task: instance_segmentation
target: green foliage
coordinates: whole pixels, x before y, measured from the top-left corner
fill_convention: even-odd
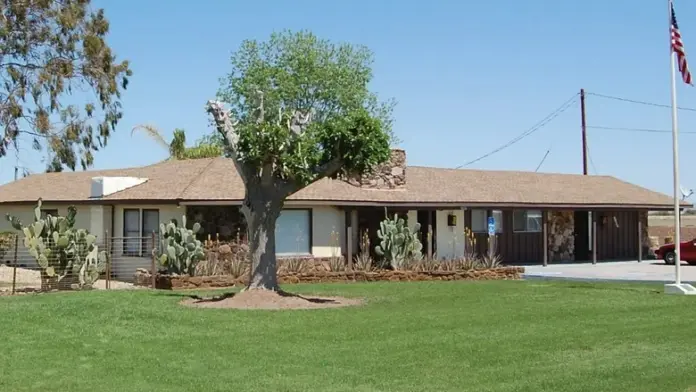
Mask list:
[[[99,252],[95,237],[86,230],[74,228],[76,212],[75,207],[70,206],[66,217],[46,215],[45,219],[41,217],[41,210],[42,202],[40,198],[34,211],[34,220],[32,224],[24,226],[18,218],[7,214],[7,218],[16,230],[23,232],[24,236],[24,245],[35,259],[41,270],[42,286],[43,290],[58,289],[90,289],[105,268],[107,259],[104,251]]]
[[[365,47],[346,44],[336,44],[320,39],[308,32],[272,34],[267,42],[245,41],[231,59],[232,71],[223,81],[217,97],[231,105],[231,115],[236,121],[234,132],[238,138],[233,145],[227,144],[239,161],[259,172],[262,167],[272,170],[275,178],[291,181],[299,189],[323,177],[335,177],[341,174],[361,174],[389,158],[390,141],[394,140],[391,128],[391,111],[393,103],[380,103],[367,87],[372,78],[372,53]]]
[[[170,158],[178,160],[191,159],[209,158],[222,156],[223,152],[223,148],[219,139],[210,139],[210,141],[203,139],[199,140],[195,146],[191,147],[186,147],[186,137],[185,130],[178,128],[174,130],[171,142],[166,142],[161,132],[157,127],[150,125],[139,125],[133,128],[131,135],[137,130],[141,130],[163,147],[168,149]]]
[[[195,275],[196,265],[205,258],[205,253],[201,241],[196,239],[196,235],[200,230],[201,227],[199,223],[195,223],[192,229],[186,229],[186,216],[182,216],[182,226],[179,227],[177,221],[173,220],[166,224],[160,224],[160,239],[159,250],[157,256],[161,264],[167,268],[168,273],[182,275]]]
[[[401,269],[405,268],[408,261],[422,258],[422,244],[419,239],[417,234],[420,229],[420,224],[416,223],[412,232],[404,220],[395,215],[393,219],[387,217],[384,221],[380,222],[380,228],[377,233],[380,243],[375,249],[377,254],[384,257],[387,262],[395,269]]]
[[[20,132],[33,138],[33,147],[38,150],[46,148],[51,156],[48,171],[60,171],[65,166],[74,170],[79,162],[83,169],[93,164],[93,152],[104,146],[122,116],[120,100],[121,92],[126,88],[131,71],[127,61],[117,62],[115,56],[105,40],[109,30],[109,23],[102,9],[92,11],[89,0],[22,1],[0,0],[0,52],[2,59],[0,63],[0,78],[3,82],[0,88],[0,126],[5,133],[0,144],[0,157],[6,155],[10,146],[15,148]],[[89,92],[84,101],[75,100],[73,93],[79,91]]]
[[[222,146],[218,145],[206,144],[197,144],[196,146],[188,147],[184,148],[183,154],[180,159],[193,159],[208,158],[219,157],[223,155],[223,150]]]

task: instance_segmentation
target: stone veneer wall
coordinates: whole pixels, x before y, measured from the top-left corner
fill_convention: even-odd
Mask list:
[[[573,211],[548,211],[548,233],[549,261],[569,261],[574,260],[574,215]]]
[[[395,189],[404,188],[406,184],[406,154],[404,150],[400,149],[393,149],[391,152],[391,158],[386,162],[373,169],[371,173],[366,174],[361,177],[354,177],[347,179],[347,182],[355,186],[374,189]]]

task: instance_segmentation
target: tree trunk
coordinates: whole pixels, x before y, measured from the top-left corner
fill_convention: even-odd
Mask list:
[[[247,196],[242,210],[247,222],[250,253],[250,277],[247,289],[261,289],[279,291],[276,266],[275,229],[276,222],[282,208],[282,201],[274,197],[268,197],[268,192],[253,192],[259,196],[253,197]]]

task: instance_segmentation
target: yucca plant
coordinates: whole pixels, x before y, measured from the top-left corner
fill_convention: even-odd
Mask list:
[[[502,265],[503,259],[499,254],[495,253],[491,255],[487,254],[480,259],[479,262],[479,267],[488,269],[489,268],[496,268]]]
[[[293,257],[279,260],[278,264],[278,271],[285,273],[304,273],[308,272],[309,268],[309,264],[307,259],[301,258]]]

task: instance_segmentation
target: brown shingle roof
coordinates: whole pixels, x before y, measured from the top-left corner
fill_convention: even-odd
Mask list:
[[[338,180],[322,180],[292,195],[289,200],[333,202],[338,204],[363,203],[374,204],[431,205],[528,205],[553,206],[638,207],[664,209],[672,207],[671,197],[607,176],[586,176],[580,175],[505,171],[461,170],[408,166],[406,172],[406,188],[396,190],[377,190],[360,188]],[[46,201],[65,201],[76,202],[89,201],[91,178],[101,176],[131,176],[148,178],[148,182],[107,196],[100,200],[115,201],[159,200],[172,202],[193,201],[238,201],[244,198],[244,188],[231,160],[224,158],[161,162],[153,165],[137,168],[80,172],[53,173],[33,175],[0,187],[0,203],[32,202],[41,197]]]

